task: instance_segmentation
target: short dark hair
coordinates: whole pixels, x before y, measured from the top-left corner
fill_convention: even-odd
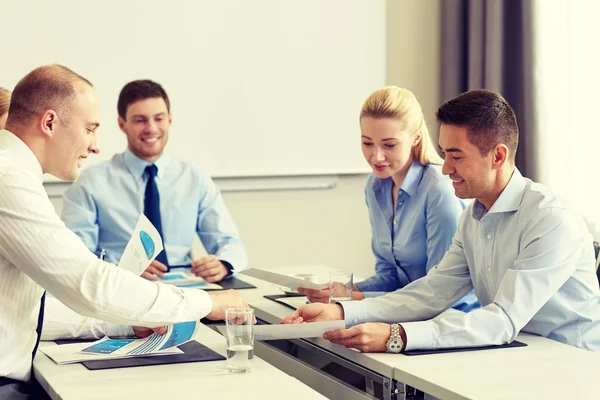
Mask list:
[[[92,83],[67,67],[55,64],[36,68],[19,81],[13,91],[9,108],[9,114],[7,124],[25,125],[46,110],[52,109],[59,113],[64,120],[68,120],[70,113],[70,106],[76,95],[75,82],[83,82],[93,87]]]
[[[8,112],[10,101],[11,96],[11,92],[7,89],[0,87],[0,117],[6,113]]]
[[[170,111],[170,102],[167,94],[161,85],[150,80],[137,80],[126,84],[122,89],[119,96],[117,107],[118,113],[121,118],[126,119],[126,115],[128,106],[138,101],[152,98],[161,97],[165,102],[169,113]]]
[[[466,92],[440,106],[436,114],[437,121],[442,124],[467,127],[469,140],[477,147],[482,155],[487,155],[497,144],[504,143],[510,151],[510,157],[514,162],[518,144],[519,131],[514,111],[507,101],[499,94],[491,91],[481,89]]]

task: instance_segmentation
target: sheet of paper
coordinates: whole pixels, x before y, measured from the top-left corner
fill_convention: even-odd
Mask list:
[[[198,325],[197,321],[191,321],[167,326],[167,332],[163,335],[153,334],[143,339],[111,339],[107,337],[95,342],[80,351],[91,354],[140,355],[144,355],[153,353],[183,344],[191,340],[196,332]]]
[[[69,344],[54,346],[40,347],[39,350],[45,354],[57,364],[61,365],[93,360],[101,360],[136,357],[135,355],[121,354],[90,354],[81,352],[84,348],[88,347],[91,343],[72,343],[74,344]],[[161,351],[145,355],[146,356],[158,356],[174,354],[180,354],[184,353],[178,347],[171,347],[171,348]]]
[[[241,271],[240,274],[248,275],[277,285],[286,287],[292,290],[296,290],[300,287],[312,289],[324,289],[329,285],[314,283],[301,279],[254,268]]]
[[[164,274],[164,278],[158,278],[158,282],[159,281],[166,284],[170,284],[174,285],[178,287],[187,288],[212,289],[220,290],[223,288],[216,284],[207,282],[202,278],[194,275],[185,269],[172,269],[171,271]]]
[[[144,214],[141,214],[133,233],[127,245],[119,263],[119,267],[126,269],[137,275],[141,275],[155,258],[163,249],[163,245],[162,240],[157,230]]]
[[[337,320],[333,321],[326,321],[310,323],[292,324],[257,325],[254,328],[254,336],[255,340],[269,340],[292,339],[320,337],[326,332],[336,330],[345,329],[345,321],[341,320]],[[217,328],[224,337],[226,334],[226,325],[222,325],[217,327]]]

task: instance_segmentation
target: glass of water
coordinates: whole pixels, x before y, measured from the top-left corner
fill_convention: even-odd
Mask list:
[[[340,301],[347,301],[352,300],[353,278],[353,272],[347,272],[339,271],[337,272],[331,272],[330,275],[329,291],[330,291],[329,303],[334,303]]]
[[[229,372],[238,373],[244,373],[251,372],[253,368],[254,327],[254,310],[247,308],[230,308],[226,310],[226,331],[227,353],[227,368]]]

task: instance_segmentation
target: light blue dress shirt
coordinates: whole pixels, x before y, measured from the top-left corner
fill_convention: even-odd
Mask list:
[[[455,196],[450,179],[441,175],[441,167],[437,165],[423,165],[416,161],[413,161],[400,188],[396,204],[396,213],[394,218],[394,207],[392,195],[393,178],[381,179],[371,175],[366,184],[365,194],[372,231],[372,249],[376,258],[375,275],[356,284],[366,297],[376,297],[403,287],[427,274],[430,269],[439,263],[450,246],[461,214],[465,204]],[[469,293],[453,307],[466,312],[480,306],[473,293]]]
[[[503,344],[513,341],[520,331],[535,334],[585,349],[600,351],[600,288],[595,272],[593,241],[581,217],[546,187],[523,177],[516,169],[507,186],[488,212],[478,200],[468,206],[462,216],[450,250],[429,274],[400,290],[381,297],[355,302],[342,302],[347,326],[370,321],[402,323],[407,335],[407,349],[426,349]],[[483,307],[463,315],[432,319],[473,288]]]
[[[236,272],[247,266],[247,252],[239,237],[237,228],[229,213],[218,189],[208,175],[196,167],[163,154],[155,163],[158,169],[156,182],[160,195],[160,207],[164,245],[170,265],[187,265],[191,263],[190,253],[194,237],[197,233],[207,252],[230,264]],[[143,172],[149,163],[137,157],[128,150],[103,163],[84,169],[79,177],[64,194],[62,218],[66,225],[80,237],[91,251],[99,255],[102,248],[106,250],[105,260],[117,264],[144,208],[144,196],[147,178]]]

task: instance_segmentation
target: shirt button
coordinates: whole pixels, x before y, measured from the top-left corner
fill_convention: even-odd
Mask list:
[[[487,234],[487,238],[490,239],[492,239],[492,235],[491,234]]]
[[[487,268],[488,272],[491,272],[491,268],[489,267]]]
[[[394,220],[393,223],[395,225],[397,225],[398,222],[396,221],[398,220]]]
[[[398,193],[400,195],[404,194],[403,193],[403,190],[399,190]]]
[[[353,322],[355,324],[359,323],[358,322],[358,319],[354,319]]]
[[[398,203],[400,204],[398,205],[403,205],[404,202],[402,201]]]

